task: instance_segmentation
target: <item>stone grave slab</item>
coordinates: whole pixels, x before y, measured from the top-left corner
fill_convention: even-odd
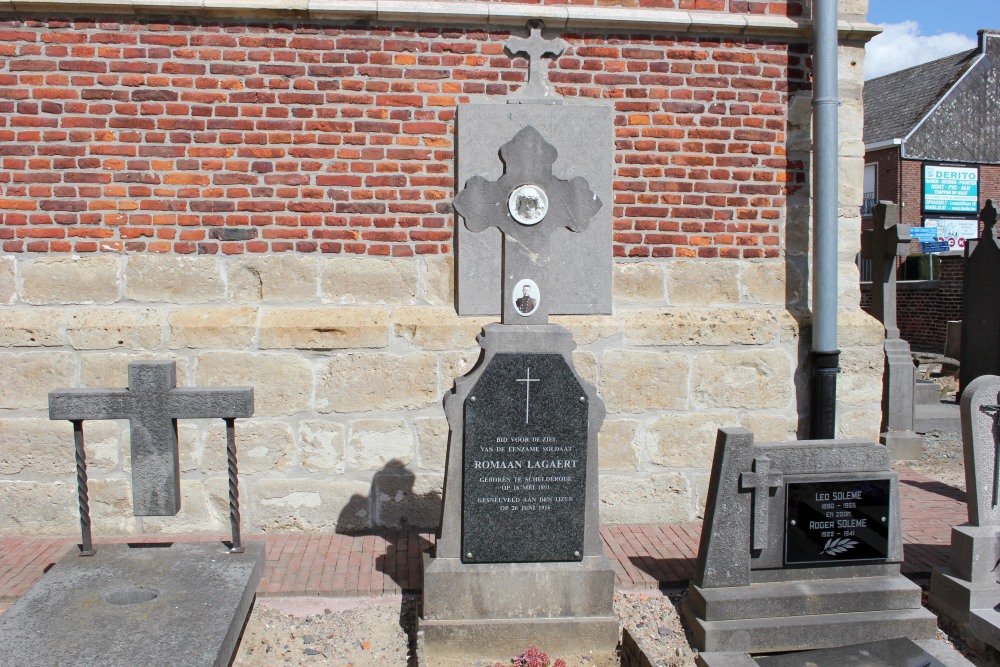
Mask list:
[[[265,561],[263,543],[247,543],[245,553],[230,553],[221,542],[200,543],[146,544],[134,548],[126,544],[102,544],[95,555],[83,558],[74,550],[65,556],[7,612],[0,616],[0,643],[3,665],[102,665],[128,667],[139,665],[172,665],[178,667],[226,667],[230,662],[254,598]]]
[[[965,631],[970,631],[982,641],[1000,650],[1000,614],[995,610],[1000,604],[1000,575],[996,569],[1000,558],[1000,376],[984,375],[973,380],[962,394],[960,405],[967,495],[968,523],[953,527],[949,566],[932,572],[929,602],[931,606]]]
[[[929,639],[936,630],[935,617],[921,607],[921,589],[899,573],[903,556],[898,481],[885,446],[870,441],[828,440],[755,443],[751,431],[736,428],[720,430],[717,441],[696,572],[683,613],[697,648],[706,653],[769,653],[833,647],[894,638]]]

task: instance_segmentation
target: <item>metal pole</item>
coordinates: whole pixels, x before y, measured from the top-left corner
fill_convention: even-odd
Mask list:
[[[232,543],[229,553],[244,553],[244,548],[241,542],[237,460],[235,432],[235,418],[226,418],[228,479],[228,486]]]
[[[814,0],[813,105],[814,152],[813,157],[813,278],[811,430],[811,439],[827,439],[835,437],[836,417],[836,377],[839,370],[839,350],[837,346],[837,287],[839,186],[838,179],[838,74],[837,59],[838,33],[837,0]]]
[[[89,505],[88,482],[82,420],[72,420],[74,435],[77,480],[78,500],[82,540],[79,556],[91,556],[95,554],[92,543],[90,510]]]

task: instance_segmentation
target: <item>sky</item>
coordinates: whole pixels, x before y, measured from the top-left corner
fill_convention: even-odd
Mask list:
[[[868,20],[883,27],[883,33],[871,40],[866,48],[865,79],[873,78],[976,47],[978,43],[976,31],[983,28],[1000,30],[1000,0],[869,0]]]

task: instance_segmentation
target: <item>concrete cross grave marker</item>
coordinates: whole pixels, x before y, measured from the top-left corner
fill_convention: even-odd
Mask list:
[[[544,25],[541,21],[535,21],[529,24],[530,35],[526,38],[511,37],[504,46],[511,56],[525,55],[529,61],[528,79],[526,84],[508,99],[508,103],[537,103],[560,104],[564,103],[563,99],[551,90],[547,72],[543,59],[547,55],[553,59],[558,58],[569,45],[563,40],[557,39],[548,40],[542,37],[541,32]]]
[[[886,202],[879,202],[874,208],[874,229],[863,233],[863,245],[872,263],[872,314],[882,322],[886,331],[884,345],[886,359],[883,380],[883,420],[880,439],[889,449],[894,460],[920,458],[922,442],[913,430],[914,420],[914,370],[909,343],[900,337],[897,321],[897,258],[910,255],[910,225],[899,224],[900,206]]]
[[[752,549],[765,549],[768,545],[768,512],[769,498],[772,489],[776,489],[782,485],[783,479],[781,472],[771,472],[770,467],[770,460],[766,457],[761,456],[754,459],[754,472],[743,472],[740,477],[740,487],[744,490],[751,490],[753,494],[753,536]]]
[[[974,245],[971,241],[966,247],[966,260],[963,280],[962,311],[961,360],[959,371],[959,393],[963,395],[975,378],[986,375],[1000,375],[1000,301],[997,297],[997,286],[1000,282],[1000,240],[996,235],[997,209],[989,198],[980,212],[979,218],[984,224],[983,233]]]
[[[899,224],[900,208],[896,203],[880,202],[874,208],[874,229],[870,232],[865,232],[869,256],[872,261],[872,305],[875,316],[885,325],[887,338],[899,338],[896,314],[896,288],[897,274],[896,265],[898,257],[904,257],[910,254],[909,245],[911,240],[910,225]]]
[[[453,202],[469,231],[480,232],[495,226],[503,233],[502,323],[507,324],[544,324],[552,307],[551,300],[547,298],[550,278],[548,267],[551,257],[551,234],[557,228],[564,227],[577,232],[586,229],[591,219],[602,207],[601,201],[582,177],[562,181],[551,172],[558,155],[556,149],[544,140],[535,127],[527,126],[499,149],[505,167],[504,174],[496,181],[489,181],[479,175],[471,177]],[[530,308],[525,308],[523,297],[531,297]]]
[[[234,549],[239,549],[238,528],[239,519],[236,482],[234,418],[253,416],[253,389],[249,387],[219,388],[176,388],[176,364],[171,361],[130,362],[128,369],[128,387],[104,389],[61,389],[49,393],[49,418],[73,421],[76,441],[81,518],[85,535],[85,543],[89,542],[89,519],[87,515],[86,472],[83,445],[82,422],[86,420],[129,419],[134,515],[139,516],[173,516],[180,510],[180,477],[176,419],[181,418],[221,418],[227,421],[231,516],[234,535]]]

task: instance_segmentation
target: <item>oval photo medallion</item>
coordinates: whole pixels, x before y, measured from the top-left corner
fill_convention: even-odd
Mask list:
[[[525,184],[514,189],[508,199],[508,209],[514,220],[521,224],[529,226],[536,224],[542,220],[547,213],[549,204],[547,195],[541,187],[530,184]]]
[[[540,292],[538,286],[533,280],[527,279],[521,279],[516,285],[511,295],[512,301],[518,315],[525,317],[532,315],[538,308],[540,301]]]

